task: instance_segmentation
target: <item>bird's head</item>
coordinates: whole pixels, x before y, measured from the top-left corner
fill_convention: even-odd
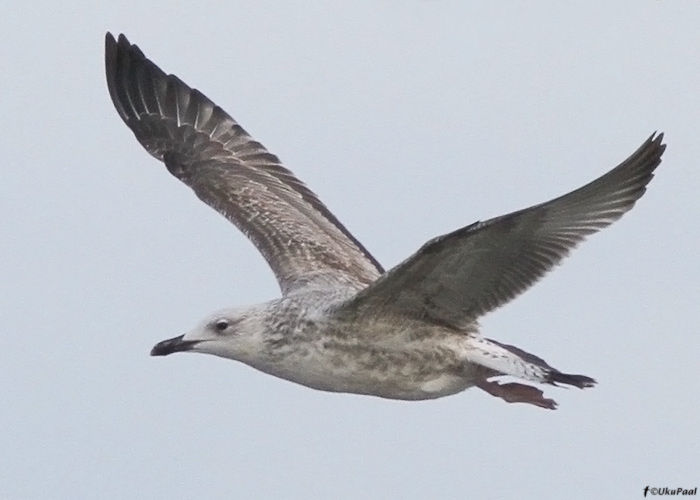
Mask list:
[[[182,335],[159,342],[152,349],[150,355],[155,356],[163,356],[178,352],[195,352],[211,354],[226,358],[243,361],[247,361],[258,354],[263,346],[262,334],[263,330],[259,315],[253,307],[248,309],[227,309],[210,315],[193,329]]]

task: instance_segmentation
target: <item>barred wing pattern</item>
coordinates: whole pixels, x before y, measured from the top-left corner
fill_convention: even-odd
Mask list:
[[[346,303],[342,313],[373,315],[378,313],[411,316],[460,328],[511,300],[527,289],[554,267],[587,236],[610,225],[633,207],[635,203],[644,193],[665,148],[661,135],[651,137],[623,163],[596,180],[568,194],[545,203],[489,220],[476,223],[429,241],[417,252]]]
[[[172,174],[195,191],[199,198],[222,214],[251,239],[273,270],[284,294],[312,284],[349,286],[358,289],[372,283],[383,271],[381,266],[309,189],[281,164],[279,159],[250,137],[237,122],[200,92],[191,88],[174,75],[167,75],[122,35],[116,40],[109,32],[106,36],[106,75],[111,98],[120,116],[148,152],[166,165]]]

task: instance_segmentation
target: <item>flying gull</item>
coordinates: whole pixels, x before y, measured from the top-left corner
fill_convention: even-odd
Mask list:
[[[313,193],[219,106],[175,76],[166,74],[121,34],[118,40],[106,33],[106,74],[110,96],[119,114],[144,148],[206,203],[226,217],[251,239],[273,270],[283,294],[278,299],[248,307],[227,309],[211,315],[188,333],[156,344],[150,353],[155,357],[185,351],[206,353],[240,361],[266,373],[319,390],[352,393],[404,400],[422,400],[447,396],[475,386],[506,401],[526,403],[550,409],[557,405],[534,386],[515,382],[500,383],[492,378],[506,375],[535,383],[588,388],[596,383],[591,377],[560,372],[538,357],[512,345],[485,338],[479,332],[478,318],[520,295],[554,267],[587,236],[615,222],[643,195],[664,152],[663,134],[653,135],[623,163],[591,183],[554,200],[489,220],[477,222],[427,242],[411,256],[387,272]]]

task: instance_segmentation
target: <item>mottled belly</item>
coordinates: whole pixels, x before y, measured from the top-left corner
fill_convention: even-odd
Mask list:
[[[342,392],[375,396],[389,399],[408,400],[418,400],[433,399],[451,395],[462,391],[473,385],[468,379],[452,374],[444,374],[428,377],[414,378],[402,375],[388,376],[371,376],[374,374],[345,374],[339,373],[334,375],[316,379],[309,378],[297,380],[297,382],[315,389],[334,392]]]
[[[318,390],[369,395],[392,399],[409,400],[435,399],[460,392],[473,385],[474,375],[449,352],[414,350],[397,351],[388,349],[328,346],[308,351],[302,356],[289,356],[273,367],[256,367],[271,374]]]

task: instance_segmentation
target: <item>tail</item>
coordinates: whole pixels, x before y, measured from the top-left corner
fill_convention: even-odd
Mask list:
[[[582,375],[566,374],[552,368],[547,378],[546,382],[553,385],[562,384],[574,386],[580,388],[588,388],[593,387],[596,383],[595,379]]]
[[[551,366],[542,359],[517,347],[481,337],[472,339],[471,347],[466,353],[466,360],[494,371],[494,375],[508,375],[535,382],[556,385],[560,384],[584,388],[593,387],[597,382],[588,376],[563,373]]]

